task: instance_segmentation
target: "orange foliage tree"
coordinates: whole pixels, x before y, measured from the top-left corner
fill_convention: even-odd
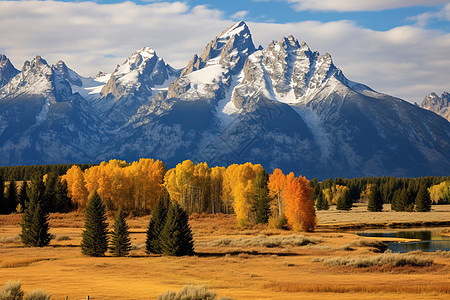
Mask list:
[[[283,194],[285,183],[286,177],[280,169],[276,168],[269,176],[268,189],[269,187],[269,195],[274,201],[272,202],[271,209],[273,215],[278,216],[283,216]]]
[[[303,175],[296,178],[292,172],[286,176],[284,195],[284,199],[285,203],[284,210],[288,223],[294,231],[314,231],[316,224],[316,217],[314,203],[312,195],[313,190],[308,181]]]

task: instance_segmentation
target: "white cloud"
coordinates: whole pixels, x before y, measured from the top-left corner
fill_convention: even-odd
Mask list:
[[[249,11],[245,10],[241,11],[239,11],[232,15],[231,18],[234,20],[241,20],[243,19],[248,15]]]
[[[427,6],[439,4],[444,4],[448,3],[448,0],[285,0],[290,3],[294,9],[300,11],[336,11],[340,12],[361,11],[377,11],[398,8],[416,6]]]
[[[201,53],[206,44],[235,21],[225,19],[223,12],[203,6],[192,7],[183,2],[168,3],[158,2],[140,5],[129,2],[117,4],[102,5],[91,2],[80,2],[76,3],[28,1],[20,2],[0,1],[0,51],[10,57],[17,68],[21,68],[24,61],[32,59],[35,55],[42,55],[51,64],[61,59],[82,75],[95,75],[99,70],[110,72],[136,50],[149,45],[171,65],[181,68],[186,65],[195,53]],[[437,31],[405,26],[386,31],[375,31],[359,27],[347,21],[325,23],[306,21],[286,24],[260,23],[248,23],[256,45],[260,44],[264,47],[273,40],[292,34],[300,40],[306,41],[312,49],[322,53],[329,52],[333,57],[335,63],[349,79],[364,83],[379,91],[411,101],[419,101],[431,91],[441,92],[450,89],[448,73],[450,66],[450,35]]]
[[[436,12],[426,12],[413,17],[409,18],[411,20],[415,20],[417,23],[417,25],[423,27],[429,24],[430,22],[435,21],[450,21],[450,4],[445,5],[440,11]]]

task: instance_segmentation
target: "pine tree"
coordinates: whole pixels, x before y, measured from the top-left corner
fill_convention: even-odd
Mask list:
[[[371,188],[367,209],[372,212],[381,212],[383,209],[383,199],[379,189],[374,183]]]
[[[396,211],[406,211],[408,207],[408,196],[407,189],[405,188],[403,188],[398,195],[398,197],[396,207]]]
[[[167,255],[173,256],[192,255],[194,254],[193,239],[191,230],[188,221],[188,216],[184,210],[177,204],[171,204],[168,211],[166,219],[165,225],[161,233],[161,244],[162,254]]]
[[[339,210],[350,210],[353,204],[352,201],[350,191],[348,188],[343,190],[342,194],[339,198],[337,202],[336,209]]]
[[[55,199],[54,203],[55,207],[54,206],[55,211],[60,212],[68,212],[72,210],[73,206],[71,200],[68,196],[68,192],[67,181],[65,180],[59,181],[59,179],[55,186]]]
[[[51,236],[49,232],[48,213],[43,207],[42,204],[44,201],[44,185],[39,174],[33,176],[30,188],[29,203],[22,217],[21,225],[22,229],[21,238],[23,243],[27,246],[42,247],[48,245],[51,239]]]
[[[96,190],[87,204],[85,212],[85,221],[81,244],[82,253],[89,256],[99,257],[104,255],[108,248],[108,227],[106,215],[106,208]]]
[[[7,211],[5,212],[9,213],[12,213],[16,211],[17,203],[18,205],[17,196],[16,183],[13,179],[12,182],[11,180],[7,189],[6,196],[6,198],[5,198],[7,205],[6,204]]]
[[[0,214],[8,214],[8,206],[5,200],[5,193],[4,195],[5,186],[4,181],[2,176],[0,176]]]
[[[131,243],[129,233],[129,228],[126,222],[125,218],[125,214],[122,209],[119,209],[114,225],[112,234],[112,238],[111,242],[110,251],[113,255],[118,257],[123,256],[127,256],[131,249]]]
[[[327,210],[329,209],[329,205],[327,200],[325,198],[322,191],[321,190],[318,194],[318,197],[316,201],[316,209],[319,210]]]
[[[415,200],[415,210],[418,212],[426,212],[431,210],[431,201],[429,193],[425,185],[421,185],[419,191]]]
[[[27,192],[28,188],[28,186],[27,181],[23,181],[23,182],[20,189],[18,197],[18,201],[22,208],[22,210],[24,210],[28,204],[29,200]]]
[[[149,253],[161,254],[162,252],[160,240],[161,236],[160,236],[166,222],[167,210],[162,199],[160,199],[153,210],[151,218],[147,229],[146,248],[146,252]]]
[[[256,223],[260,223],[262,224],[267,223],[269,218],[270,208],[268,194],[269,193],[268,186],[269,175],[264,169],[256,174],[254,182],[255,191],[252,210],[254,211]]]

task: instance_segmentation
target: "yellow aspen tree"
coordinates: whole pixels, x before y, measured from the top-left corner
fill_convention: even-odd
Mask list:
[[[83,172],[82,172],[80,167],[74,165],[68,170],[66,174],[61,177],[61,180],[66,180],[68,187],[68,195],[77,206],[78,209],[83,209],[86,207],[88,196],[88,192],[87,190]]]
[[[221,197],[223,184],[224,176],[226,169],[227,168],[221,167],[215,167],[211,169],[211,185],[210,189],[211,197],[210,195],[211,203],[211,213],[213,213],[222,212]]]

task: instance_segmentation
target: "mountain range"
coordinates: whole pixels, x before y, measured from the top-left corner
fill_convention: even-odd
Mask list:
[[[433,112],[394,97],[377,92],[365,85],[347,79],[342,71],[335,66],[329,54],[320,54],[291,36],[272,42],[265,48],[255,46],[248,26],[243,22],[238,22],[213,39],[200,55],[195,54],[184,69],[179,70],[170,66],[148,46],[138,50],[108,74],[100,73],[91,79],[81,76],[61,61],[51,66],[39,55],[17,71],[6,56],[0,56],[0,165],[17,165],[65,163],[93,163],[114,158],[130,161],[145,157],[161,159],[169,169],[186,158],[196,162],[205,161],[211,166],[246,162],[261,163],[269,172],[276,167],[312,178],[378,176],[398,176],[413,177],[431,175],[448,175],[450,170],[450,122]]]

